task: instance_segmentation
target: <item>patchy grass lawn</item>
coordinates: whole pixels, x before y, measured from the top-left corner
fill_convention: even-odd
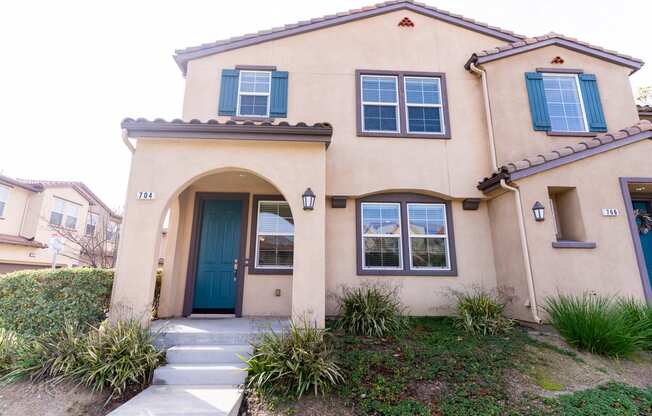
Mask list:
[[[263,400],[252,392],[248,398],[248,414],[257,416],[286,414],[299,415],[607,415],[652,415],[652,359],[649,354],[642,354],[634,361],[615,361],[572,351],[555,337],[540,334],[530,337],[524,330],[518,329],[505,336],[471,337],[454,327],[451,318],[416,318],[411,320],[409,330],[400,337],[381,339],[336,335],[335,340],[342,365],[347,371],[347,382],[325,398],[307,396],[296,403],[277,404],[274,400]]]

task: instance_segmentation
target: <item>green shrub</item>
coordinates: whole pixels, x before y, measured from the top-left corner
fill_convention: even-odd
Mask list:
[[[456,323],[458,327],[473,335],[493,335],[505,333],[513,329],[514,321],[505,317],[504,314],[507,302],[500,294],[491,292],[481,289],[475,289],[470,292],[455,292],[454,294],[457,299],[457,312]]]
[[[618,306],[623,311],[628,325],[638,330],[642,330],[646,335],[642,348],[649,351],[652,351],[652,308],[642,301],[637,300],[633,298],[623,298],[618,301]]]
[[[104,323],[98,330],[94,330],[88,333],[85,339],[84,346],[79,355],[76,367],[71,374],[73,378],[77,379],[94,390],[103,390],[107,388],[112,392],[110,398],[122,396],[127,390],[130,385],[144,385],[148,383],[155,368],[164,362],[164,352],[158,350],[154,345],[154,339],[147,328],[143,328],[138,321],[120,321],[116,323]]]
[[[651,335],[649,329],[644,322],[631,322],[628,311],[622,307],[618,300],[614,298],[585,294],[581,296],[569,295],[561,295],[547,299],[544,308],[549,315],[552,324],[569,344],[577,348],[594,353],[616,357],[627,356],[643,348],[647,338]]]
[[[14,332],[0,328],[0,378],[12,370],[14,365],[16,352],[20,346],[20,340]]]
[[[339,308],[339,317],[335,324],[336,328],[342,329],[349,334],[380,337],[397,333],[407,327],[407,321],[404,315],[404,309],[400,302],[397,289],[387,286],[371,285],[352,289],[348,288],[343,289],[342,295],[338,298]]]
[[[34,336],[50,332],[59,332],[63,330],[66,322],[83,329],[91,325],[95,326],[105,319],[111,293],[113,272],[111,270],[84,268],[71,269],[18,271],[0,277],[0,327],[14,331],[21,335]]]
[[[329,342],[327,330],[304,324],[300,327],[292,323],[289,329],[280,333],[270,332],[264,334],[259,342],[255,345],[252,357],[247,360],[249,377],[248,386],[257,390],[264,395],[270,395],[282,398],[292,398],[296,399],[311,390],[316,394],[322,394],[327,391],[333,386],[344,381],[342,373]]]

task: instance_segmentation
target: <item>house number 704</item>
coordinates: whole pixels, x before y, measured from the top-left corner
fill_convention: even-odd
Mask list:
[[[137,199],[140,200],[151,200],[155,199],[155,193],[153,192],[144,191],[140,191],[138,192],[137,193]]]

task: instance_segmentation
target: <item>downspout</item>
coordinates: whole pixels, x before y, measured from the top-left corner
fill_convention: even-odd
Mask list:
[[[126,129],[122,129],[122,139],[124,143],[132,154],[134,154],[135,153],[135,149],[131,142],[129,140],[128,130]]]
[[[500,183],[500,187],[505,190],[514,193],[522,251],[522,256],[526,271],[526,279],[532,317],[536,323],[541,323],[542,321],[538,314],[538,309],[533,275],[530,256],[527,243],[527,238],[524,221],[524,215],[520,192],[518,188],[507,185],[505,179],[501,179]],[[489,138],[489,143],[492,167],[492,171],[497,172],[498,170],[495,141],[494,130],[488,91],[488,86],[486,72],[476,66],[474,62],[470,62],[469,68],[471,72],[480,75],[482,83],[484,105]]]

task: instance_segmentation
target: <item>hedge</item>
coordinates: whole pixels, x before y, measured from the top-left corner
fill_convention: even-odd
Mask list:
[[[0,327],[28,336],[40,335],[45,333],[62,331],[67,322],[85,329],[90,325],[96,326],[105,319],[109,304],[113,278],[113,270],[85,268],[72,268],[55,270],[31,270],[19,271],[0,276]]]

